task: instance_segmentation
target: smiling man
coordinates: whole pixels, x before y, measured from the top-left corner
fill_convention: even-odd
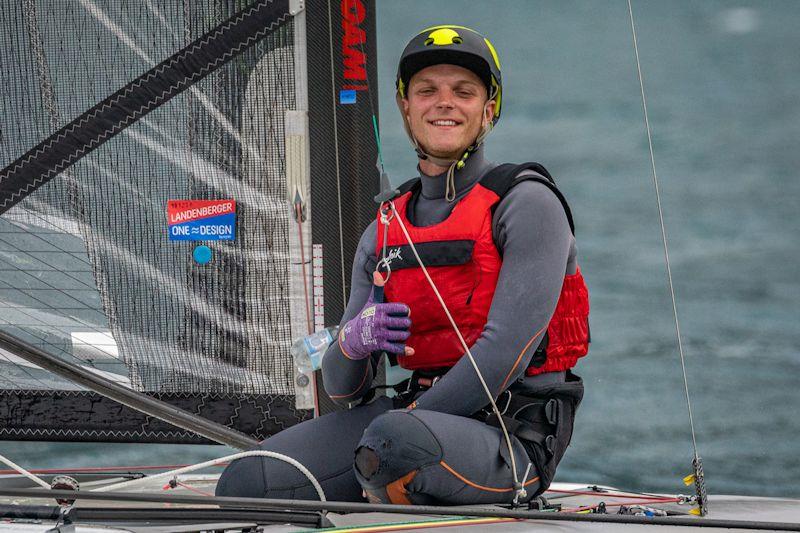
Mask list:
[[[518,495],[524,501],[546,490],[571,439],[575,412],[582,398],[583,384],[570,370],[588,350],[588,293],[579,269],[569,207],[547,171],[538,163],[496,165],[484,157],[483,141],[500,117],[503,93],[499,59],[491,43],[476,31],[456,25],[428,28],[412,38],[401,55],[396,83],[398,107],[419,161],[419,176],[400,186],[391,217],[378,215],[362,236],[353,267],[350,299],[341,323],[339,339],[326,352],[322,366],[327,393],[350,408],[297,425],[263,442],[261,448],[288,454],[303,463],[319,479],[329,499],[410,504],[509,503]],[[234,462],[219,480],[218,495],[313,498],[317,495],[304,477],[287,464],[254,457]],[[394,399],[375,395],[373,376],[384,351],[400,366],[413,372]],[[514,486],[509,452],[479,378],[478,371],[495,398],[510,434],[520,485]],[[478,366],[476,371],[412,252],[413,242]],[[392,273],[384,284],[387,263]]]
[[[476,74],[462,67],[446,64],[428,66],[414,75],[407,98],[401,98],[401,107],[418,146],[424,146],[429,156],[447,159],[457,159],[464,151],[464,147],[471,145],[486,124],[492,120],[496,106],[496,100],[487,100],[487,88]],[[439,173],[440,169],[429,157],[420,160],[420,168],[423,173]]]

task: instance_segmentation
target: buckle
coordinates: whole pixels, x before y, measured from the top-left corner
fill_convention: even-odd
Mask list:
[[[555,450],[554,445],[555,447],[556,437],[553,435],[548,435],[545,439],[545,446],[546,450],[551,457],[555,455]]]
[[[500,394],[504,394],[506,393],[508,394],[506,403],[504,408],[501,410],[498,408],[500,411],[501,415],[505,415],[507,412],[511,404],[512,400],[512,394],[510,390],[506,389],[507,390]],[[498,402],[500,400],[499,396],[498,398]]]
[[[544,409],[545,418],[550,425],[557,426],[559,417],[559,402],[556,398],[552,398],[545,404]]]

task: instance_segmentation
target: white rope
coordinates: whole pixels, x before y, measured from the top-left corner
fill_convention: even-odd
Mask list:
[[[2,455],[0,455],[0,461],[19,473],[43,487],[49,490],[52,487],[48,483],[24,468],[18,465],[9,459]]]
[[[287,463],[298,469],[311,483],[314,487],[321,501],[327,501],[323,490],[319,482],[309,470],[298,461],[281,453],[259,450],[255,450],[233,454],[219,458],[146,477],[94,489],[93,492],[105,492],[122,489],[128,489],[149,483],[161,479],[171,479],[178,475],[206,468],[237,459],[248,457],[267,457],[279,460]]]
[[[402,219],[398,214],[393,201],[388,201],[390,206],[411,249],[427,280],[452,326],[473,367],[500,425],[509,453],[515,491],[516,491],[514,502],[518,502],[519,498],[524,498],[527,494],[524,485],[520,483],[517,473],[516,461],[511,440],[502,416],[479,368],[471,352],[449,310],[428,272],[417,251],[414,243]],[[530,463],[525,475],[530,469]]]

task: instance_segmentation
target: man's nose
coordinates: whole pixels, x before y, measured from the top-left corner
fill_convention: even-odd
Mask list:
[[[454,107],[453,100],[453,95],[452,91],[446,90],[442,90],[438,92],[439,98],[436,104],[438,108],[444,108],[451,109]]]

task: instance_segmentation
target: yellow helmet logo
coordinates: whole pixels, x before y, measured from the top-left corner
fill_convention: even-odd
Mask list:
[[[451,28],[439,28],[430,33],[425,42],[426,47],[430,45],[445,46],[455,44],[459,44],[463,42],[459,34]]]

